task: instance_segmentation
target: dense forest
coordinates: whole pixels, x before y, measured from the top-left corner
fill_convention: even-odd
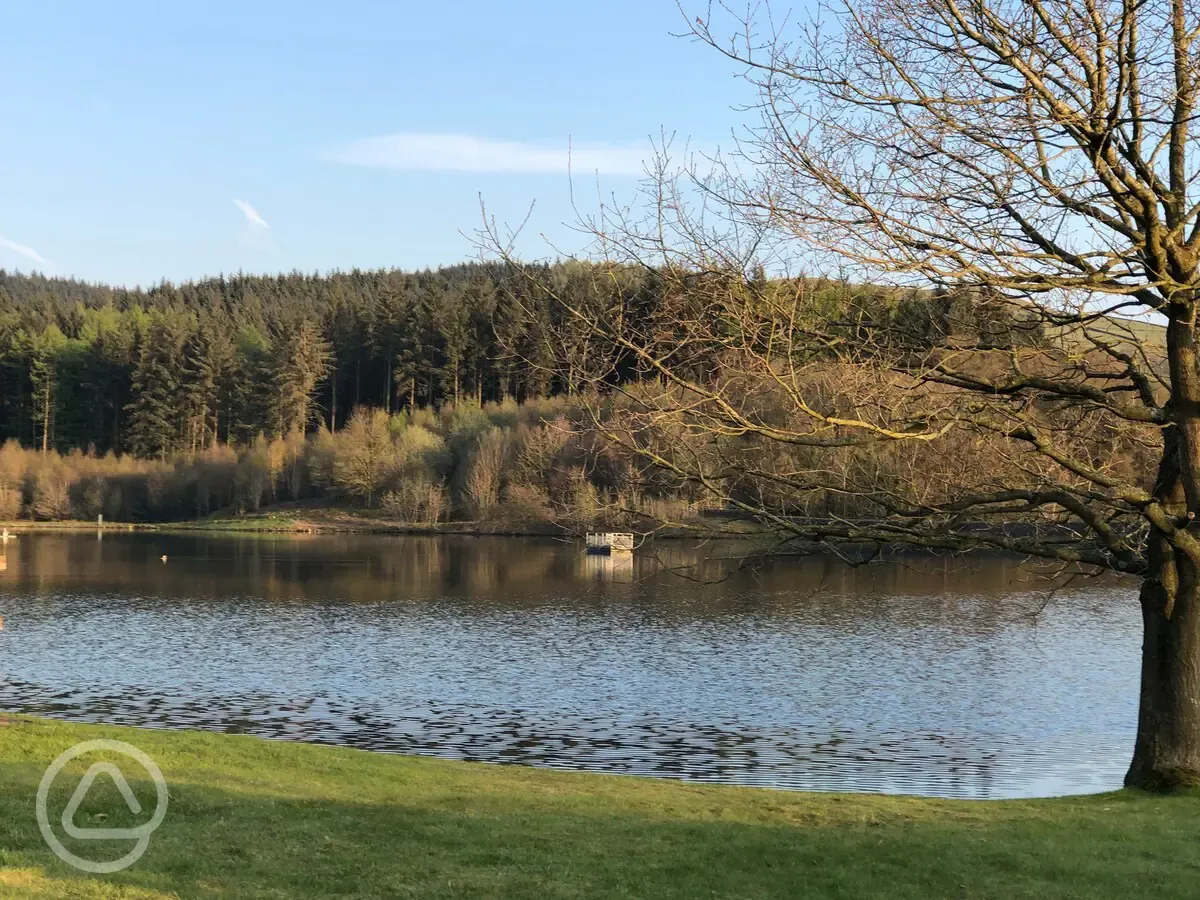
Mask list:
[[[606,505],[623,508],[690,497],[687,486],[644,483],[604,456],[578,415],[572,417],[570,367],[552,355],[580,352],[556,311],[562,304],[616,304],[645,320],[666,307],[655,271],[567,262],[514,274],[500,265],[471,264],[415,273],[387,270],[319,275],[239,276],[135,290],[0,271],[0,445],[0,517],[164,519],[202,515],[222,508],[255,509],[272,501],[327,497],[391,511],[407,521],[437,522],[450,517],[479,517],[502,503],[542,522]],[[898,294],[825,283],[805,295],[846,320],[849,336],[870,327],[920,342],[956,330],[1027,342],[1002,305],[991,307],[977,297],[909,292]],[[637,380],[636,367],[616,365],[611,378]],[[664,345],[675,339],[669,321],[663,330]],[[696,360],[695,365],[717,371],[717,361]]]
[[[508,277],[500,266],[471,264],[415,273],[386,270],[311,275],[239,276],[133,290],[0,271],[0,442],[13,437],[27,448],[127,453],[146,458],[198,450],[216,443],[247,444],[260,434],[276,438],[323,425],[337,432],[360,405],[392,412],[470,400],[477,404],[551,396],[569,389],[544,373],[562,369],[557,360],[538,360],[562,345],[553,297],[580,302],[622,302],[632,315],[651,315],[659,288],[653,272],[622,268],[598,279],[594,265],[563,263],[540,270],[547,290],[530,290],[527,281]],[[887,316],[896,329],[916,305],[892,301]],[[920,305],[920,316],[932,320],[938,313],[928,301]]]
[[[88,447],[151,457],[223,443],[246,443],[261,433],[276,437],[322,424],[337,431],[360,404],[390,411],[472,398],[478,403],[545,395],[555,389],[500,349],[499,340],[518,347],[522,335],[505,333],[529,325],[506,317],[500,280],[494,270],[477,264],[430,272],[358,271],[328,275],[239,276],[135,291],[0,271],[0,438],[17,438],[24,446],[63,451]]]

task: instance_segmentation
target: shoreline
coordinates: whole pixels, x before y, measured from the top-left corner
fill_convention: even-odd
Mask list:
[[[495,523],[454,522],[435,525],[423,525],[384,519],[357,510],[303,507],[291,509],[285,505],[253,513],[171,522],[113,522],[0,520],[0,529],[7,529],[11,540],[26,534],[110,534],[135,533],[185,536],[242,537],[296,537],[326,535],[361,535],[406,537],[512,538],[567,541],[583,545],[584,533],[546,524],[524,527]],[[897,544],[879,546],[865,542],[842,545],[839,553],[820,543],[797,544],[787,551],[770,550],[771,533],[752,530],[752,524],[741,521],[744,531],[710,528],[665,527],[644,533],[644,543],[690,541],[699,544],[744,544],[742,558],[773,557],[825,558],[859,554],[864,562],[872,558],[880,561],[914,559],[991,558],[1031,559],[1028,555],[982,546],[959,551]],[[609,526],[593,526],[598,530],[609,530]]]
[[[465,523],[442,526],[429,526],[387,522],[339,523],[304,521],[241,521],[234,519],[215,522],[193,521],[154,523],[91,523],[75,521],[41,521],[13,520],[0,522],[0,528],[8,529],[11,539],[26,534],[79,533],[99,532],[108,533],[159,533],[231,535],[255,535],[359,534],[409,536],[447,536],[549,538],[571,536],[566,531],[474,528]],[[681,538],[691,536],[683,534],[663,535],[658,537]]]
[[[294,509],[283,507],[239,515],[216,515],[198,519],[167,522],[93,522],[77,520],[0,520],[0,529],[7,529],[10,535],[64,532],[97,532],[112,533],[131,532],[241,534],[369,534],[384,535],[555,538],[582,537],[582,533],[549,524],[515,525],[502,523],[452,522],[429,525],[386,519],[361,511],[349,509],[300,507]],[[752,539],[761,534],[752,530],[736,532],[673,527],[652,531],[653,539],[672,539],[725,540]],[[612,530],[607,526],[595,526],[595,530]]]

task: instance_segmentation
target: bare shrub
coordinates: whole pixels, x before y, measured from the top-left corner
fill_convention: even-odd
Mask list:
[[[447,517],[450,510],[450,501],[449,492],[443,483],[430,482],[426,488],[423,523],[431,525],[440,523]]]
[[[505,431],[494,428],[481,435],[469,461],[465,483],[465,493],[469,508],[475,517],[485,518],[499,502],[508,441]]]
[[[332,469],[333,481],[338,490],[370,507],[375,503],[387,477],[391,474],[397,461],[396,450],[392,442],[387,414],[381,410],[364,410],[355,410],[346,429],[337,435],[337,443]]]
[[[338,447],[338,438],[327,428],[323,427],[309,439],[305,459],[308,472],[308,481],[316,493],[331,493],[337,489],[333,471]]]
[[[544,491],[549,487],[551,475],[558,460],[571,435],[569,426],[564,417],[560,418],[551,423],[541,423],[519,426],[513,437],[514,448],[511,481],[516,484],[539,487]]]
[[[236,452],[228,445],[213,445],[200,452],[195,458],[193,463],[197,468],[194,505],[196,515],[203,516],[233,503],[235,474],[238,462]]]
[[[5,486],[0,488],[0,520],[10,520],[18,518],[21,514],[23,503],[22,493],[19,488]]]
[[[105,480],[101,477],[94,474],[81,480],[77,485],[78,498],[76,504],[79,517],[85,519],[94,519],[103,513],[105,501]]]
[[[65,470],[58,466],[47,466],[39,470],[33,477],[32,502],[31,507],[34,517],[45,520],[67,519],[70,514],[70,499],[71,479]]]
[[[257,511],[261,506],[270,481],[270,462],[268,456],[268,441],[260,434],[253,446],[240,455],[235,472],[234,487],[235,503],[239,510]]]
[[[14,438],[0,446],[0,518],[11,519],[20,516],[23,504],[23,484],[25,480],[25,452]]]
[[[443,484],[424,478],[419,477],[402,480],[396,487],[386,493],[381,502],[381,507],[386,514],[402,521],[415,524],[434,525],[442,521],[448,509],[448,492]]]
[[[530,484],[509,484],[504,493],[504,509],[506,518],[514,524],[523,525],[545,524],[553,522],[555,517],[547,496],[543,489]]]
[[[401,432],[396,439],[397,462],[401,473],[406,477],[421,476],[431,480],[441,480],[453,467],[453,458],[446,440],[440,435],[420,425],[410,425]]]

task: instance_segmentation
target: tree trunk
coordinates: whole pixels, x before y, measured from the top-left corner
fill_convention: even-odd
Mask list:
[[[42,443],[41,450],[43,454],[48,453],[48,446],[50,427],[51,411],[51,393],[49,381],[47,380],[44,397],[44,404],[42,428]]]
[[[392,409],[392,395],[393,391],[392,376],[392,358],[389,352],[386,361],[386,367],[385,406],[385,410],[390,416]]]
[[[120,443],[120,415],[122,407],[119,395],[114,403],[112,426],[112,440],[111,447],[114,452],[120,452],[121,448]]]
[[[1200,586],[1196,562],[1173,550],[1161,535],[1151,535],[1151,570],[1143,585],[1140,598],[1144,629],[1138,730],[1133,759],[1125,781],[1126,785],[1157,791],[1200,785]]]
[[[1147,572],[1140,595],[1144,630],[1138,728],[1133,758],[1125,784],[1151,790],[1165,790],[1200,784],[1200,549],[1195,536],[1196,515],[1200,507],[1200,383],[1192,308],[1184,311],[1174,307],[1167,328],[1168,361],[1170,366],[1172,427],[1163,430],[1163,454],[1153,492],[1155,501],[1182,530],[1173,537],[1165,531],[1169,523],[1151,529],[1147,539]]]

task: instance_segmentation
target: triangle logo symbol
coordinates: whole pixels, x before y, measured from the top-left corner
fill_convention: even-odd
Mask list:
[[[106,774],[111,778],[130,811],[137,816],[143,809],[120,769],[112,762],[95,762],[85,773],[64,809],[61,820],[64,831],[73,838],[85,840],[124,839],[132,839],[140,837],[137,829],[125,828],[79,828],[74,823],[74,817],[92,785],[100,774]]]

